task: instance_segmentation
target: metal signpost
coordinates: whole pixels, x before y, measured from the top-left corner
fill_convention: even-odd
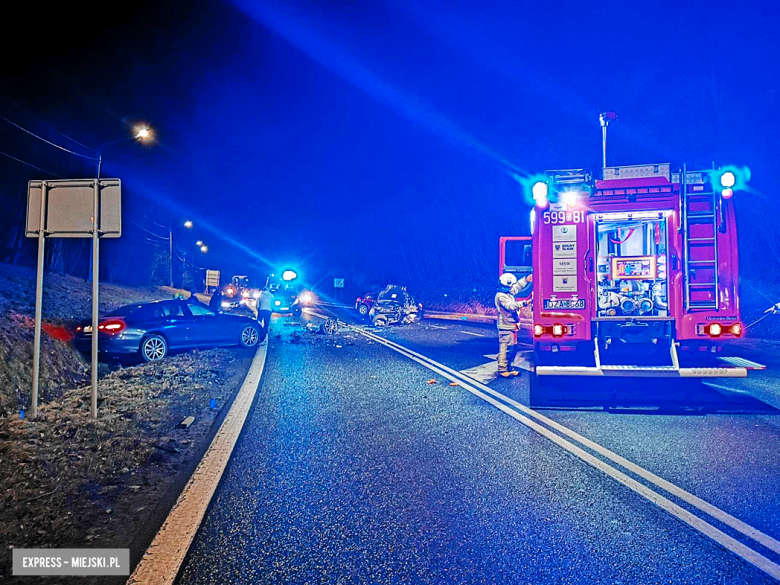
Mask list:
[[[219,288],[220,284],[220,271],[207,269],[206,272],[206,286],[207,292],[210,287]]]
[[[32,417],[37,416],[40,372],[40,349],[45,241],[46,237],[81,238],[92,237],[92,287],[91,418],[97,418],[98,363],[99,271],[99,237],[121,237],[121,183],[119,179],[70,179],[47,181],[29,181],[28,189],[26,236],[38,238],[38,254],[34,332],[33,381],[31,403]]]
[[[343,292],[344,287],[345,288],[345,278],[334,278],[333,283],[336,295],[335,295],[338,300],[342,300]]]

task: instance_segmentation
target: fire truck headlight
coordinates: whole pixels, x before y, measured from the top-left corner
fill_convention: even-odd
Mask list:
[[[564,191],[561,198],[564,204],[569,207],[574,207],[577,205],[579,197],[577,191]]]
[[[723,199],[730,199],[733,195],[733,189],[729,188],[726,188],[722,190],[721,194]]]
[[[552,328],[552,332],[553,336],[559,337],[563,335],[564,331],[564,327],[563,326],[559,324],[555,324]]]
[[[714,323],[709,326],[708,331],[709,335],[714,337],[715,336],[719,336],[722,332],[722,328],[720,324]]]
[[[720,177],[720,182],[723,187],[729,189],[733,187],[736,183],[736,177],[734,173],[730,171],[725,171]]]
[[[538,181],[533,185],[532,190],[533,199],[546,198],[548,193],[548,185],[542,181]]]
[[[538,337],[544,334],[544,327],[540,324],[535,324],[534,327],[534,336]]]

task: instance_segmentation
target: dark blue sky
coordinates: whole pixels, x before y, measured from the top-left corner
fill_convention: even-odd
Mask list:
[[[268,259],[273,266],[302,262],[312,277],[365,275],[370,280],[423,278],[438,270],[485,279],[495,271],[498,236],[527,232],[527,207],[512,173],[536,173],[552,168],[600,166],[599,110],[617,110],[621,121],[611,128],[609,157],[612,164],[663,162],[707,166],[713,161],[751,166],[756,190],[767,191],[777,155],[778,8],[771,2],[718,3],[560,2],[235,2],[128,4],[127,18],[102,18],[94,36],[71,26],[22,67],[3,92],[52,125],[89,145],[113,139],[125,132],[123,122],[146,120],[157,129],[161,144],[145,150],[126,143],[106,152],[105,173],[125,180],[128,213],[141,214],[144,197],[167,206],[166,213],[190,217],[210,229],[211,261],[230,272],[247,265],[247,258]],[[57,22],[83,22],[87,16],[62,7]]]

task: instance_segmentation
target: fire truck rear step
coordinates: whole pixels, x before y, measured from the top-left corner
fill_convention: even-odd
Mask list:
[[[565,366],[536,366],[535,371],[538,376],[568,376],[627,377],[658,377],[681,378],[747,378],[747,369],[743,367],[706,367],[676,368],[672,366],[639,366],[629,365],[613,366],[603,365],[599,367]]]
[[[676,341],[672,340],[669,348],[672,365],[653,366],[639,365],[614,365],[602,364],[600,354],[598,338],[594,338],[594,352],[595,366],[536,366],[535,371],[538,376],[556,376],[641,377],[696,378],[742,378],[747,377],[747,369],[763,369],[762,365],[736,357],[718,358],[725,363],[731,367],[680,367]]]

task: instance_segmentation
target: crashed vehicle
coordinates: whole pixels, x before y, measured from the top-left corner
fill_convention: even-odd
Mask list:
[[[411,324],[422,318],[422,304],[417,304],[414,299],[408,292],[405,287],[390,284],[378,294],[375,301],[368,314],[371,323],[376,326],[385,326],[395,324]]]

